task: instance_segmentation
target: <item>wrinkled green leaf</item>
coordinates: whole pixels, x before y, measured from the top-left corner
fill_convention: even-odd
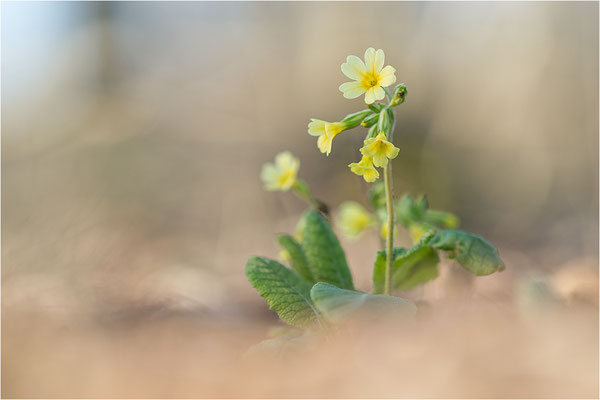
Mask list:
[[[394,258],[392,274],[392,288],[396,290],[410,290],[418,285],[423,284],[438,277],[439,274],[438,269],[439,258],[437,254],[431,247],[418,244],[409,249],[399,248],[395,248],[393,254]],[[373,294],[379,294],[384,293],[386,255],[386,251],[379,251],[376,258],[373,271]]]
[[[315,283],[304,251],[301,246],[292,236],[285,234],[280,234],[277,238],[279,243],[288,253],[290,257],[290,266],[303,277],[311,283]]]
[[[345,254],[337,238],[333,232],[328,222],[316,211],[310,211],[306,216],[305,221],[306,223],[302,240],[302,245],[311,270],[314,281],[330,283],[342,288],[349,289],[353,289],[352,277],[346,261]]]
[[[313,286],[311,293],[311,297],[316,307],[324,318],[329,321],[335,323],[339,323],[349,318],[364,317],[362,318],[376,319],[395,314],[401,316],[414,315],[416,311],[416,307],[411,301],[393,296],[369,294],[353,290],[342,289],[330,284],[319,282]]]
[[[278,262],[264,257],[253,257],[248,260],[245,269],[246,275],[252,285],[266,301],[271,309],[275,311],[283,321],[294,326],[303,327],[311,326],[319,317],[318,313],[312,303],[310,296],[311,284],[297,273],[287,268]]]
[[[501,271],[505,269],[504,264],[500,258],[497,250],[493,245],[483,238],[474,234],[458,230],[439,230],[428,241],[429,245],[435,248],[452,252],[459,264],[474,274],[478,276],[488,275],[496,271]]]

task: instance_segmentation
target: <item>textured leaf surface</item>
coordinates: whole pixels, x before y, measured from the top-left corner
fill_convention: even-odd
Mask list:
[[[423,284],[438,277],[439,274],[438,269],[439,258],[436,252],[431,247],[418,244],[408,250],[403,248],[395,248],[392,276],[392,287],[396,290],[410,290],[418,285]],[[374,265],[373,276],[373,294],[381,294],[384,290],[386,255],[386,251],[379,251]]]
[[[311,283],[315,283],[304,251],[301,246],[292,236],[286,234],[282,234],[277,237],[279,243],[288,253],[290,257],[290,266],[303,277]]]
[[[312,303],[310,296],[311,284],[297,273],[287,268],[278,262],[264,257],[252,257],[247,262],[245,272],[250,282],[258,291],[268,304],[279,316],[285,322],[298,327],[309,327],[318,319],[318,314]]]
[[[429,245],[442,250],[451,251],[460,265],[479,276],[488,275],[496,271],[501,271],[505,269],[504,264],[500,258],[497,250],[493,245],[483,238],[474,234],[458,230],[439,230],[432,238],[427,241]]]
[[[353,289],[352,277],[346,261],[345,254],[337,238],[333,232],[328,222],[316,211],[311,211],[306,215],[304,232],[302,242],[302,247],[306,255],[312,274],[314,281],[330,283],[341,288],[349,289]]]
[[[315,305],[323,317],[327,320],[334,323],[338,323],[350,318],[359,317],[374,319],[395,314],[399,316],[413,315],[416,311],[416,307],[411,301],[392,296],[369,294],[353,290],[342,289],[330,284],[319,282],[313,286],[311,293],[311,297]]]

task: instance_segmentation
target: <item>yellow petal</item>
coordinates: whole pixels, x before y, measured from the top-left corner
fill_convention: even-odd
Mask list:
[[[347,82],[340,85],[339,89],[343,94],[344,98],[352,99],[356,98],[366,92],[361,82]]]
[[[391,66],[386,66],[386,67],[382,69],[381,73],[379,75],[379,85],[383,87],[386,87],[391,85],[395,83],[396,81],[395,71],[397,70]]]
[[[375,69],[376,56],[376,52],[374,48],[371,47],[366,50],[364,55],[366,68],[368,72],[373,72]]]
[[[387,158],[392,159],[396,158],[399,152],[399,148],[395,147],[394,145],[390,143],[390,147],[389,145],[386,150],[386,154]]]
[[[332,147],[332,139],[330,139],[325,133],[318,138],[317,146],[318,145],[319,150],[327,155],[329,155],[331,151]]]
[[[355,80],[360,80],[367,71],[366,66],[361,59],[352,55],[347,57],[347,61],[341,65],[341,69],[344,74],[349,78]]]
[[[373,72],[378,73],[382,70],[384,63],[385,57],[384,52],[382,49],[378,49],[375,53],[375,57],[374,66]]]
[[[311,121],[308,125],[308,133],[313,136],[319,136],[325,133],[325,123],[327,122],[317,119],[311,119]]]
[[[379,86],[377,86],[372,88],[374,93],[375,100],[382,100],[385,96],[385,92],[383,88]]]
[[[371,104],[375,101],[376,101],[375,91],[375,87],[372,87],[366,92],[365,97],[365,103],[367,104]]]
[[[365,171],[363,176],[366,182],[373,182],[379,178],[379,174],[377,170],[374,168],[373,168]]]
[[[343,131],[345,127],[344,124],[337,122],[333,122],[335,123],[326,123],[325,126],[325,132],[329,138],[333,140],[335,136],[336,136],[341,132]]]
[[[388,162],[388,158],[386,157],[385,153],[379,153],[379,152],[373,155],[373,164],[378,167],[386,167]]]

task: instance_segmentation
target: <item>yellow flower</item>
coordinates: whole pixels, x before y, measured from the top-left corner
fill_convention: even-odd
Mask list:
[[[275,159],[275,163],[268,163],[263,166],[260,177],[265,184],[265,188],[272,191],[277,190],[286,191],[292,188],[297,183],[297,174],[300,164],[299,160],[288,151],[277,154]]]
[[[343,83],[339,88],[345,98],[351,99],[356,98],[365,93],[365,100],[366,104],[372,104],[374,101],[381,100],[386,96],[383,88],[394,84],[396,80],[394,67],[389,66],[383,67],[385,58],[383,50],[379,49],[376,52],[374,48],[368,48],[364,54],[365,62],[353,55],[347,57],[346,63],[342,64],[341,69],[346,76],[355,81]]]
[[[317,144],[320,151],[329,155],[331,151],[333,138],[346,129],[346,125],[341,122],[329,122],[316,119],[312,119],[308,126],[308,133],[313,136],[319,136]]]
[[[346,201],[340,205],[336,221],[342,232],[346,236],[350,238],[357,238],[367,229],[377,223],[373,215],[366,210],[363,206],[358,203],[350,201]]]
[[[360,176],[362,175],[366,182],[373,182],[378,179],[379,175],[378,171],[374,168],[372,157],[368,156],[363,156],[359,163],[354,163],[348,164],[352,172]]]
[[[378,167],[386,167],[389,159],[394,159],[398,155],[399,149],[390,142],[386,140],[386,136],[382,133],[380,133],[374,138],[369,138],[364,141],[364,146],[360,150],[363,156],[372,156],[373,164]]]

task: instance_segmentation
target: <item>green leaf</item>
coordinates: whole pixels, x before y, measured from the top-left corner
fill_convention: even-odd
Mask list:
[[[371,319],[375,319],[384,317],[394,313],[400,316],[414,315],[416,311],[416,307],[411,301],[393,296],[369,294],[353,290],[341,289],[333,285],[327,283],[319,282],[313,286],[311,293],[311,297],[316,307],[326,320],[335,323],[341,322],[349,318],[360,317]]]
[[[312,283],[315,283],[309,267],[307,258],[301,246],[292,236],[285,234],[280,234],[277,238],[279,243],[288,253],[290,257],[290,266],[303,277]]]
[[[418,285],[423,284],[438,277],[439,274],[438,269],[439,258],[437,254],[431,247],[423,245],[419,243],[410,249],[399,248],[395,248],[393,254],[394,258],[392,276],[392,287],[396,290],[410,290]],[[380,294],[384,292],[386,255],[386,251],[379,251],[374,265],[373,276],[373,293]]]
[[[493,245],[483,238],[474,234],[458,230],[441,230],[428,240],[428,244],[435,248],[452,252],[456,255],[456,259],[460,265],[478,276],[488,275],[496,271],[501,271],[505,269],[504,263],[499,257],[497,249]]]
[[[316,211],[310,211],[306,216],[305,220],[306,224],[302,240],[302,245],[311,270],[314,281],[330,283],[342,288],[349,289],[353,289],[352,277],[346,261],[345,254],[337,238],[333,232],[328,222]]]
[[[319,314],[313,305],[310,296],[311,284],[297,273],[287,268],[278,262],[264,257],[253,257],[248,260],[245,269],[246,275],[252,285],[266,301],[271,309],[275,311],[284,322],[299,327],[309,327],[319,318]]]

